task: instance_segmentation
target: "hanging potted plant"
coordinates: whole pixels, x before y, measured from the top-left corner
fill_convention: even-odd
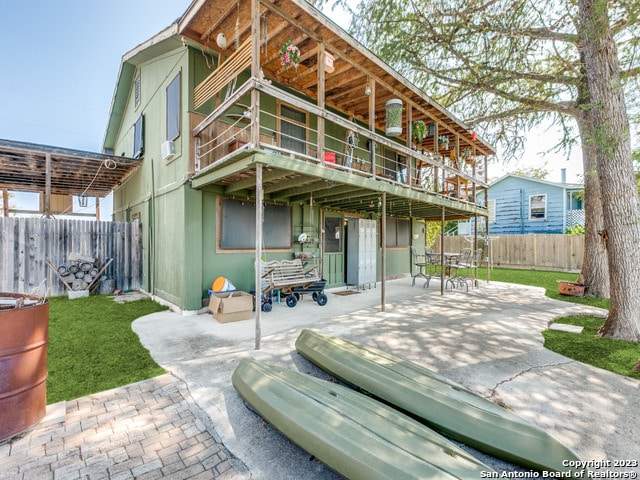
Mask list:
[[[462,157],[467,165],[473,165],[475,160],[473,156],[472,151],[470,148],[464,148],[462,152]]]
[[[300,51],[297,46],[293,45],[291,41],[287,40],[280,50],[279,56],[281,66],[286,70],[292,69],[296,72],[300,62]]]
[[[393,137],[400,135],[402,132],[402,101],[399,99],[391,99],[386,102],[386,135]]]
[[[412,139],[417,143],[421,143],[427,135],[427,126],[425,122],[421,120],[415,120],[412,125]]]
[[[445,150],[448,150],[449,146],[449,139],[448,137],[443,135],[438,137],[438,143],[439,147]]]

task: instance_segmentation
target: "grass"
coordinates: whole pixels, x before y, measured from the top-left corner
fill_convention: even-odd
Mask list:
[[[49,341],[47,396],[47,403],[73,399],[150,378],[164,373],[163,369],[157,365],[131,328],[131,324],[136,318],[167,309],[148,299],[121,304],[106,296],[91,296],[87,298],[69,300],[65,297],[50,298]],[[551,330],[543,332],[546,348],[575,360],[640,380],[640,373],[635,373],[630,370],[640,358],[640,344],[597,337],[595,333],[604,319],[585,316],[561,318],[557,322],[584,326],[584,332],[579,335]],[[576,280],[576,274],[559,272],[495,268],[490,271],[490,280],[542,287],[546,289],[546,296],[560,300],[608,309],[609,301],[605,299],[560,296],[558,292],[557,280]],[[480,268],[479,279],[486,279],[486,269]]]
[[[632,367],[640,360],[640,343],[598,337],[595,332],[605,322],[602,318],[587,316],[570,316],[556,319],[556,322],[584,327],[583,332],[579,334],[550,330],[544,331],[545,347],[550,350],[580,362],[640,380],[640,373],[631,371]],[[554,299],[606,309],[610,307],[609,299],[605,299],[590,297],[581,297],[563,296],[558,293],[557,280],[565,280],[576,281],[577,275],[572,273],[495,268],[490,271],[490,280],[542,287],[546,289],[546,296]],[[486,278],[486,269],[480,269],[478,276],[482,279]]]
[[[97,295],[86,298],[70,300],[65,297],[50,298],[48,367],[47,392],[47,404],[72,399],[146,379],[165,373],[161,367],[157,365],[131,328],[131,324],[136,318],[167,309],[148,299],[121,304],[114,301],[112,297]]]

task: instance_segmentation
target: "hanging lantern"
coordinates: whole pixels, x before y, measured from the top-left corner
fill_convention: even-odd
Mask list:
[[[330,53],[325,51],[325,62],[324,69],[326,73],[333,73],[335,69],[334,66],[334,60],[335,60],[334,56]]]
[[[399,99],[390,99],[386,104],[386,135],[393,137],[400,135],[402,132],[402,101]]]
[[[86,208],[88,205],[88,196],[87,196],[83,194],[78,197],[79,208]]]

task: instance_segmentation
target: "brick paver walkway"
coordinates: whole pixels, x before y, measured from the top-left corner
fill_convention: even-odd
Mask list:
[[[66,402],[66,421],[43,428],[38,426],[0,445],[0,479],[22,480],[43,479],[65,480],[70,479],[112,480],[135,479],[214,479],[233,480],[248,478],[247,470],[242,463],[232,457],[221,443],[213,425],[192,399],[184,383],[170,374]]]

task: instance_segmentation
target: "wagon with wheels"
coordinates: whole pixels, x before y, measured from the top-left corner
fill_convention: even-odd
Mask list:
[[[286,302],[289,307],[294,307],[302,297],[302,294],[308,293],[312,293],[312,298],[318,305],[322,306],[326,305],[328,298],[324,291],[326,280],[322,279],[314,283],[305,287],[298,286],[291,289],[291,293],[286,298]]]
[[[262,294],[261,309],[265,311],[271,311],[271,292],[278,291],[285,296],[285,303],[290,307],[295,307],[304,293],[312,293],[312,298],[321,306],[327,304],[327,297],[323,292],[326,281],[320,278],[317,272],[317,266],[305,267],[300,258],[292,260],[285,260],[265,262],[261,262],[262,282],[261,288]]]

